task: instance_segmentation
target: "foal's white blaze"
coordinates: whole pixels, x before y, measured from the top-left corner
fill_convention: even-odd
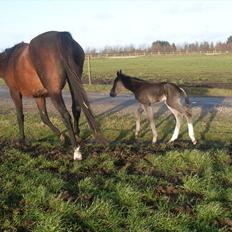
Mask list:
[[[192,123],[188,123],[188,128],[189,136],[191,139],[193,144],[195,145],[197,143],[195,137]]]
[[[82,160],[82,155],[80,151],[80,146],[78,147],[74,150],[74,158],[72,159],[77,160]]]

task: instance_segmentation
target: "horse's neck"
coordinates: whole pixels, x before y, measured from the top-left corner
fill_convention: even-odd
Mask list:
[[[139,86],[140,85],[139,82],[138,82],[132,78],[127,76],[125,76],[121,79],[124,86],[124,87],[134,93],[135,93],[136,90]]]

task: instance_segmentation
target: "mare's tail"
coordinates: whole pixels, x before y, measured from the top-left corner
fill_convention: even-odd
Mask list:
[[[67,77],[74,90],[75,97],[84,113],[86,117],[88,123],[90,127],[93,131],[94,135],[97,140],[104,141],[104,139],[101,134],[100,129],[97,123],[90,107],[86,92],[83,87],[82,80],[81,82],[81,77],[85,55],[83,50],[79,44],[75,41],[73,39],[70,33],[66,32],[62,32],[58,34],[58,40],[59,40],[58,44],[61,58],[63,62],[65,70],[67,74]]]

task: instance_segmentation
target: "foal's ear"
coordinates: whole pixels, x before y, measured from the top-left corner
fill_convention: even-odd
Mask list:
[[[117,76],[120,76],[122,74],[122,70],[118,70],[120,71],[117,71]]]

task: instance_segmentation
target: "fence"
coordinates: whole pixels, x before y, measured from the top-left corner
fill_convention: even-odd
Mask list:
[[[147,52],[149,51],[141,52],[127,52],[109,53],[87,53],[86,56],[88,56],[92,58],[98,58],[123,57],[130,57],[147,56],[172,55],[195,55],[199,54],[206,55],[213,55],[228,54],[232,54],[232,51],[216,51],[218,50],[210,51],[202,51],[194,52],[186,50],[186,51],[165,52]]]
[[[88,84],[90,85],[92,84],[91,67],[91,59],[104,58],[131,58],[135,57],[152,56],[166,56],[171,55],[175,56],[182,55],[190,55],[188,56],[195,55],[215,55],[232,54],[232,52],[230,51],[215,51],[217,50],[204,52],[203,51],[195,52],[190,52],[186,50],[186,51],[166,52],[146,52],[148,51],[142,52],[129,52],[109,53],[87,53],[86,56],[87,66]]]

